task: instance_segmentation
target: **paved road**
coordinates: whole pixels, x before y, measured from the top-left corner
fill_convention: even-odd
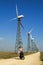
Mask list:
[[[39,53],[35,53],[30,55],[25,56],[25,60],[20,60],[17,56],[17,58],[5,59],[1,59],[0,61],[0,65],[41,65],[40,56],[40,52],[37,52]]]

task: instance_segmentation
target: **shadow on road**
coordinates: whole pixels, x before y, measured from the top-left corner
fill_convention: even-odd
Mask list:
[[[16,60],[20,60],[20,58],[15,58]]]

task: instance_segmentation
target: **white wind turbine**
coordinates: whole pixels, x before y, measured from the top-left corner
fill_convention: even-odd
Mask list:
[[[16,40],[15,48],[15,52],[17,52],[19,47],[22,46],[23,46],[22,43],[21,38],[21,34],[20,27],[24,28],[21,22],[21,18],[25,17],[23,16],[25,15],[18,15],[18,9],[16,4],[16,15],[17,17],[9,20],[11,21],[17,19],[18,21],[17,33]]]
[[[28,42],[27,47],[27,51],[30,52],[31,48],[31,36],[32,28],[28,33]]]

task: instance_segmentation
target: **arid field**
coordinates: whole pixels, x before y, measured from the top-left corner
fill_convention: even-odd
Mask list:
[[[19,55],[13,52],[0,52],[0,65],[27,65],[25,64],[30,65],[43,65],[43,52],[34,52],[36,53],[28,52],[30,53],[24,52],[25,59],[24,60],[20,60],[18,56]]]
[[[43,63],[43,52],[40,52],[40,59]]]
[[[24,60],[20,60],[19,57],[12,57],[12,58],[8,58],[6,57],[6,59],[5,58],[2,58],[0,59],[0,65],[43,65],[43,62],[42,61],[40,61],[40,52],[35,53],[28,55],[25,56],[25,59]],[[11,56],[12,54],[10,55],[9,53],[8,54],[5,54],[5,55],[8,55]],[[26,55],[27,53],[25,53]],[[2,54],[0,53],[0,54]],[[4,55],[4,54],[3,55]],[[13,54],[14,55],[14,54]],[[1,57],[1,56],[0,57]]]
[[[0,52],[0,59],[6,59],[16,57],[18,56],[18,54],[13,52]],[[31,52],[27,53],[29,52],[24,52],[25,57],[27,55],[34,54]]]

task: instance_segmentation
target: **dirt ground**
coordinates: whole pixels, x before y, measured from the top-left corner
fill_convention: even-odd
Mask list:
[[[40,52],[37,53],[36,53],[29,55],[25,56],[25,59],[24,60],[20,60],[19,57],[12,58],[8,59],[0,59],[0,65],[42,65],[42,62],[40,60]]]

